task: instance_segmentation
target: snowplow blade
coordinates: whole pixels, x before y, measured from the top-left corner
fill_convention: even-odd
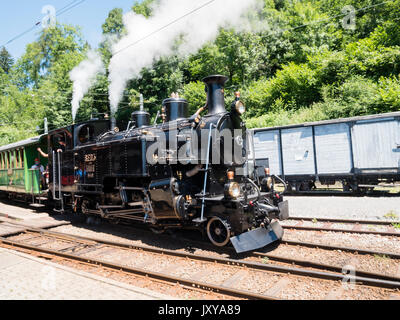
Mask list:
[[[241,234],[230,239],[237,253],[241,253],[258,249],[263,247],[277,240],[282,239],[283,235],[283,230],[278,221],[274,221],[268,228],[261,227]]]

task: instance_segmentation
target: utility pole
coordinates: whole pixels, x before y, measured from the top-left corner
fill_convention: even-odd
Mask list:
[[[47,134],[48,134],[48,122],[47,118],[44,118],[44,133]]]

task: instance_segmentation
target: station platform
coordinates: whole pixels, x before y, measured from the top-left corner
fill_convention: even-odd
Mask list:
[[[0,248],[0,300],[171,300],[176,298],[165,295],[142,288],[140,288],[71,268],[60,265],[22,253],[9,250],[4,248]]]
[[[40,212],[36,210],[32,207],[33,208],[23,208],[19,206],[15,206],[13,205],[0,202],[0,217],[10,218],[11,219],[21,221],[25,220],[38,219],[49,217],[49,214],[45,212]]]
[[[25,227],[38,228],[47,228],[56,227],[61,225],[70,224],[71,222],[64,217],[64,216],[60,214],[56,215],[50,215],[46,212],[37,210],[33,208],[29,208],[2,203],[0,201],[0,236],[7,236],[19,233],[26,229]]]

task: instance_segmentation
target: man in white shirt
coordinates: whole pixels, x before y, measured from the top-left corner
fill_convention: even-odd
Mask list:
[[[45,181],[44,174],[45,170],[43,165],[40,164],[40,159],[38,158],[35,159],[35,164],[30,168],[34,170],[39,170],[40,172],[40,180],[42,188],[43,190],[45,187]]]

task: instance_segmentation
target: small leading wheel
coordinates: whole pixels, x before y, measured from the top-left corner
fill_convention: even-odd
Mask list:
[[[165,231],[165,229],[163,228],[150,227],[150,230],[155,234],[163,234]]]
[[[229,242],[231,234],[230,229],[230,228],[227,222],[222,219],[218,217],[213,217],[208,221],[207,226],[207,234],[210,241],[215,245],[220,247],[224,246]]]

